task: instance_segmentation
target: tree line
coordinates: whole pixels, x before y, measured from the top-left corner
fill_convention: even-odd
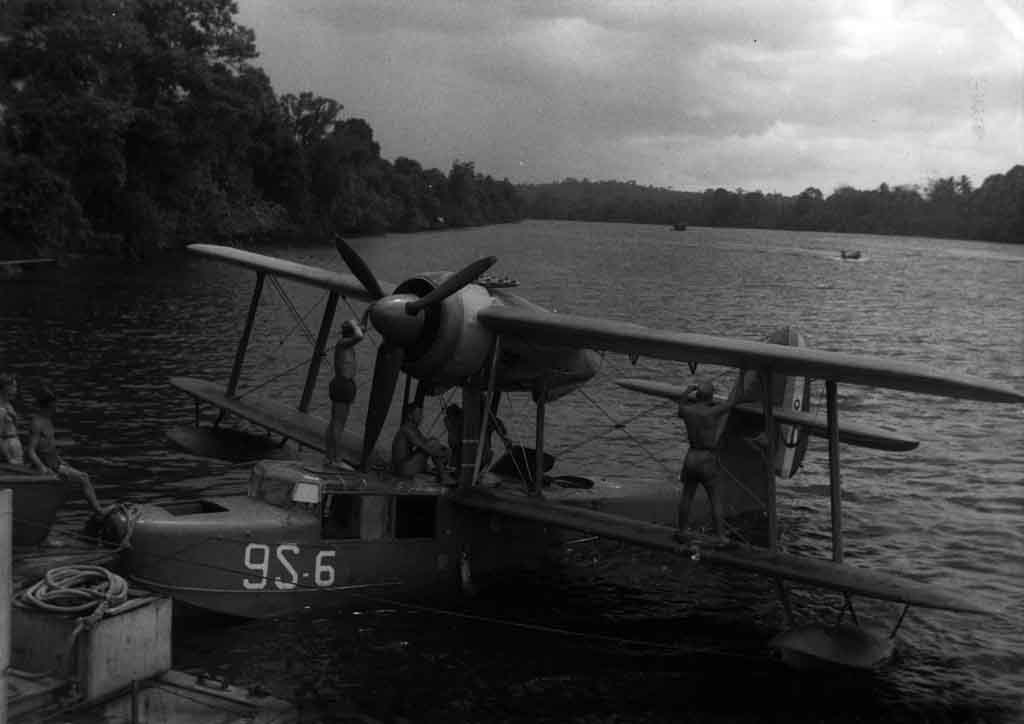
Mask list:
[[[383,159],[369,123],[359,118],[341,118],[342,104],[310,93],[276,95],[266,74],[251,63],[257,56],[254,33],[233,20],[238,8],[233,0],[8,0],[0,5],[0,248],[3,256],[99,250],[137,256],[195,241],[229,242],[292,234],[317,241],[335,233],[362,234],[467,226],[519,220],[522,206],[514,184],[477,173],[472,162],[456,160],[446,173],[402,156],[393,162]]]
[[[808,188],[795,196],[719,188],[695,193],[638,185],[634,182],[577,180],[570,178],[558,183],[521,185],[526,214],[530,218],[710,226],[807,230],[858,233],[910,235],[1024,243],[1024,165],[1014,165],[1007,173],[991,175],[976,189],[967,176],[933,179],[925,187],[881,185],[875,190],[859,190],[843,185],[826,197],[819,188]]]
[[[1018,165],[974,188],[967,177],[935,179],[924,188],[882,185],[868,192],[844,186],[827,196],[811,187],[795,196],[720,188],[691,193],[641,186],[633,182],[575,180],[518,186],[476,172],[473,162],[455,160],[446,173],[408,158],[384,159],[367,121],[343,116],[341,103],[307,92],[277,95],[263,71],[251,63],[257,56],[253,31],[235,22],[236,3],[231,0],[7,0],[0,3],[0,257],[92,250],[112,251],[135,257],[195,241],[230,242],[293,236],[317,242],[337,232],[348,235],[470,226],[532,218],[797,229],[884,234],[908,234],[1015,242],[1024,242],[1024,167]]]

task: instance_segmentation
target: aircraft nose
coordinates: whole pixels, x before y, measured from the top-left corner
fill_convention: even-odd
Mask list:
[[[374,303],[370,311],[370,319],[373,325],[389,343],[403,347],[410,346],[415,343],[421,332],[424,320],[424,315],[422,311],[412,314],[407,313],[407,303],[420,299],[414,294],[395,294],[382,298]]]

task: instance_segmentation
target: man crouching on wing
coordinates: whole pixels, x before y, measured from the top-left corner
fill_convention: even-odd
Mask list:
[[[719,446],[731,411],[737,402],[742,385],[737,384],[728,401],[715,403],[714,398],[714,387],[709,381],[703,381],[698,384],[688,386],[679,402],[678,416],[683,419],[686,426],[689,444],[680,477],[683,488],[678,510],[678,538],[685,539],[685,531],[689,520],[690,510],[698,484],[703,485],[709,500],[715,532],[720,539],[726,540],[721,499],[718,488],[718,480],[723,471],[721,463]]]

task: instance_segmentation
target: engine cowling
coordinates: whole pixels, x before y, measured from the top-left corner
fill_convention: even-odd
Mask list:
[[[480,371],[485,363],[495,336],[477,322],[477,312],[495,302],[488,289],[476,284],[469,284],[437,304],[424,310],[425,318],[419,335],[415,342],[405,348],[404,371],[411,376],[444,387],[460,384],[468,377]],[[445,272],[414,277],[403,282],[394,290],[394,294],[409,294],[422,298],[448,276]]]

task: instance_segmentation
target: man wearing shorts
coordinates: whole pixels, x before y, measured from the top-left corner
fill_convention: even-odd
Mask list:
[[[327,427],[325,446],[327,464],[334,465],[339,464],[343,446],[343,434],[351,406],[356,394],[355,376],[357,371],[357,361],[354,347],[364,338],[364,332],[358,323],[353,320],[346,320],[341,326],[341,338],[334,349],[334,376],[330,384],[329,391],[331,402],[331,416]]]
[[[39,473],[54,473],[62,479],[79,484],[84,496],[92,509],[99,514],[107,512],[100,503],[91,482],[89,475],[70,466],[58,455],[53,422],[53,418],[56,408],[56,395],[49,387],[43,387],[37,392],[36,399],[37,409],[31,420],[29,441],[26,453],[29,462]]]
[[[714,387],[710,382],[704,381],[698,384],[687,387],[679,404],[678,414],[685,422],[689,443],[680,477],[683,488],[678,510],[679,535],[683,536],[689,520],[690,510],[698,484],[703,487],[709,499],[715,532],[720,539],[726,540],[721,499],[717,487],[722,470],[719,447],[732,407],[736,404],[737,392],[742,387],[737,384],[729,401],[715,403],[714,398]]]
[[[417,403],[410,403],[403,409],[403,421],[393,440],[392,447],[392,468],[398,476],[409,477],[428,471],[428,461],[432,460],[434,464],[434,473],[440,481],[449,459],[450,452],[446,446],[435,438],[426,436],[420,429],[422,418],[422,409]]]

